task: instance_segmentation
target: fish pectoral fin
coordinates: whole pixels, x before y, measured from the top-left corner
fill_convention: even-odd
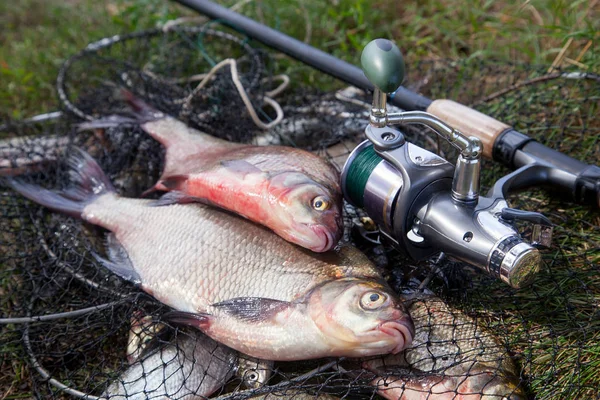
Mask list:
[[[211,321],[212,317],[210,314],[200,313],[193,313],[174,310],[166,313],[162,316],[162,319],[175,324],[179,324],[188,326],[193,327],[200,330],[204,330],[209,328]]]
[[[177,191],[172,191],[165,194],[158,199],[153,201],[148,204],[151,206],[165,206],[175,204],[185,204],[198,202],[199,203],[208,203],[205,199],[190,196],[183,192]]]
[[[173,191],[165,194],[158,199],[150,202],[149,205],[155,207],[166,206],[174,204],[182,204],[197,203],[202,204],[216,208],[229,213],[233,215],[231,211],[221,205],[204,198],[190,196],[182,192],[177,191]]]
[[[145,191],[139,196],[142,198],[144,198],[155,192],[159,190],[156,186],[153,186]]]
[[[246,161],[240,160],[224,160],[226,161],[221,161],[221,165],[226,169],[236,175],[242,176],[242,178],[249,174],[262,174],[265,172],[260,169],[254,165]]]
[[[242,297],[228,300],[213,304],[212,306],[217,308],[236,318],[249,322],[258,322],[270,319],[283,310],[291,306],[290,302],[272,299],[255,297]]]
[[[155,187],[158,190],[163,190],[167,191],[174,190],[180,190],[185,182],[189,180],[189,175],[172,175],[158,181]]]
[[[112,272],[120,277],[137,285],[141,284],[141,278],[135,270],[128,257],[119,262],[110,261],[102,257],[93,251],[91,254],[93,255],[95,259]]]

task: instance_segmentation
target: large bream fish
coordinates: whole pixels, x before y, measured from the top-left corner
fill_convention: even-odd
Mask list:
[[[151,200],[122,198],[115,194],[110,183],[98,165],[85,153],[79,150],[70,158],[71,176],[76,185],[60,194],[33,185],[11,180],[7,183],[26,197],[51,209],[77,217],[111,231],[107,239],[109,260],[103,260],[105,266],[122,277],[136,283],[160,301],[176,309],[171,315],[171,320],[197,327],[214,339],[245,354],[267,360],[292,360],[336,356],[362,356],[378,354],[397,353],[410,344],[414,326],[405,309],[366,256],[353,247],[342,247],[339,251],[317,254],[309,252],[282,239],[260,226],[208,206],[190,204],[156,207]]]
[[[125,96],[138,115],[141,127],[166,148],[165,167],[159,180],[151,190],[170,191],[161,199],[160,204],[192,202],[197,201],[224,208],[266,226],[288,241],[317,252],[324,252],[334,247],[340,238],[343,228],[341,212],[342,202],[339,173],[330,163],[316,155],[297,148],[278,146],[258,146],[235,143],[219,139],[191,128],[179,120],[161,113],[126,92]],[[128,121],[127,118],[114,116],[81,125],[82,129],[109,126]]]
[[[396,355],[381,357],[365,362],[364,367],[381,375],[372,382],[378,389],[377,393],[389,400],[518,400],[527,398],[518,384],[516,369],[507,351],[490,332],[486,331],[480,324],[460,311],[450,307],[442,300],[432,295],[415,293],[401,297],[409,303],[409,311],[415,323],[416,332],[411,347]]]

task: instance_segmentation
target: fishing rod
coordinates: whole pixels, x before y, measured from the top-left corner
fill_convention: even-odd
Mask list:
[[[541,165],[547,168],[537,168],[538,173],[526,175],[526,179],[520,179],[519,187],[542,185],[551,186],[569,194],[574,202],[600,208],[600,167],[593,165],[589,165],[550,148],[542,144],[502,122],[466,106],[448,99],[431,100],[400,86],[392,92],[388,93],[389,102],[406,111],[426,111],[456,129],[468,135],[479,138],[483,147],[482,153],[484,157],[497,161],[514,170],[533,165]],[[219,5],[207,0],[174,0],[179,3],[211,18],[215,19],[276,50],[284,53],[323,72],[364,90],[371,91],[375,88],[359,68],[304,43]]]
[[[546,147],[509,126],[477,111],[450,100],[430,100],[401,86],[404,76],[404,60],[398,47],[387,39],[376,39],[367,45],[361,55],[361,69],[207,0],[175,0],[181,3],[326,73],[365,90],[373,90],[373,96],[368,125],[365,130],[366,139],[352,151],[341,171],[341,184],[344,197],[349,203],[364,209],[377,225],[379,236],[417,261],[426,259],[440,252],[475,266],[513,287],[519,288],[529,284],[540,269],[541,259],[539,248],[550,246],[553,230],[552,222],[540,213],[510,208],[506,200],[508,192],[535,185],[548,184],[569,192],[575,201],[600,207],[600,168],[586,164]],[[407,141],[401,128],[411,124],[425,125],[460,152],[455,163]],[[497,181],[485,196],[480,194],[480,169],[483,156],[503,162],[516,170]],[[387,113],[387,101],[405,111]]]

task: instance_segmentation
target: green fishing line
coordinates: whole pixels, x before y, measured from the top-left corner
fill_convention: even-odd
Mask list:
[[[347,193],[352,202],[359,207],[364,207],[364,193],[367,182],[372,172],[375,168],[382,160],[380,156],[374,150],[373,146],[369,146],[358,154],[350,166],[347,173],[345,185]]]

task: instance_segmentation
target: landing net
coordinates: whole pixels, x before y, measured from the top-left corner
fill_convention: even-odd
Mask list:
[[[46,210],[0,185],[0,393],[6,398],[95,398],[104,396],[110,387],[129,380],[129,398],[157,398],[150,379],[182,378],[171,398],[193,399],[198,387],[194,379],[209,381],[215,365],[231,368],[211,396],[226,400],[256,396],[283,397],[400,398],[458,399],[463,394],[483,394],[487,389],[469,392],[471,382],[489,381],[514,376],[512,392],[539,399],[596,398],[600,381],[600,213],[562,200],[559,193],[535,189],[510,197],[511,207],[543,212],[556,226],[552,247],[543,251],[543,267],[532,286],[516,291],[471,267],[440,256],[418,263],[373,240],[365,214],[347,205],[345,212],[345,239],[357,245],[382,268],[393,289],[415,298],[411,311],[424,339],[407,352],[408,365],[393,365],[378,375],[356,360],[340,359],[263,363],[238,354],[232,362],[218,344],[205,345],[201,334],[166,323],[160,318],[169,308],[104,269],[92,254],[104,252],[104,236],[100,229]],[[298,74],[278,75],[281,65],[267,51],[254,47],[246,38],[208,26],[161,29],[95,41],[65,63],[56,81],[63,114],[43,122],[3,121],[0,149],[0,175],[20,178],[50,188],[63,188],[69,179],[65,159],[75,145],[88,151],[99,163],[122,196],[137,197],[155,183],[162,169],[164,149],[136,125],[80,133],[75,126],[86,120],[124,112],[119,90],[126,88],[164,112],[214,136],[238,142],[295,146],[316,152],[339,166],[363,136],[371,96],[354,90],[321,91],[302,84]],[[600,160],[600,83],[596,77],[573,70],[547,71],[536,66],[472,60],[465,62],[426,62],[408,65],[407,87],[431,98],[448,98],[473,106],[549,146],[592,165]],[[407,140],[455,160],[457,155],[423,128],[406,128]],[[486,160],[482,170],[482,185],[485,190],[509,170]],[[205,358],[190,357],[190,343],[205,347]],[[428,382],[451,381],[444,391]],[[269,377],[263,385],[252,383],[262,374]],[[141,360],[153,358],[154,364],[143,364]]]

